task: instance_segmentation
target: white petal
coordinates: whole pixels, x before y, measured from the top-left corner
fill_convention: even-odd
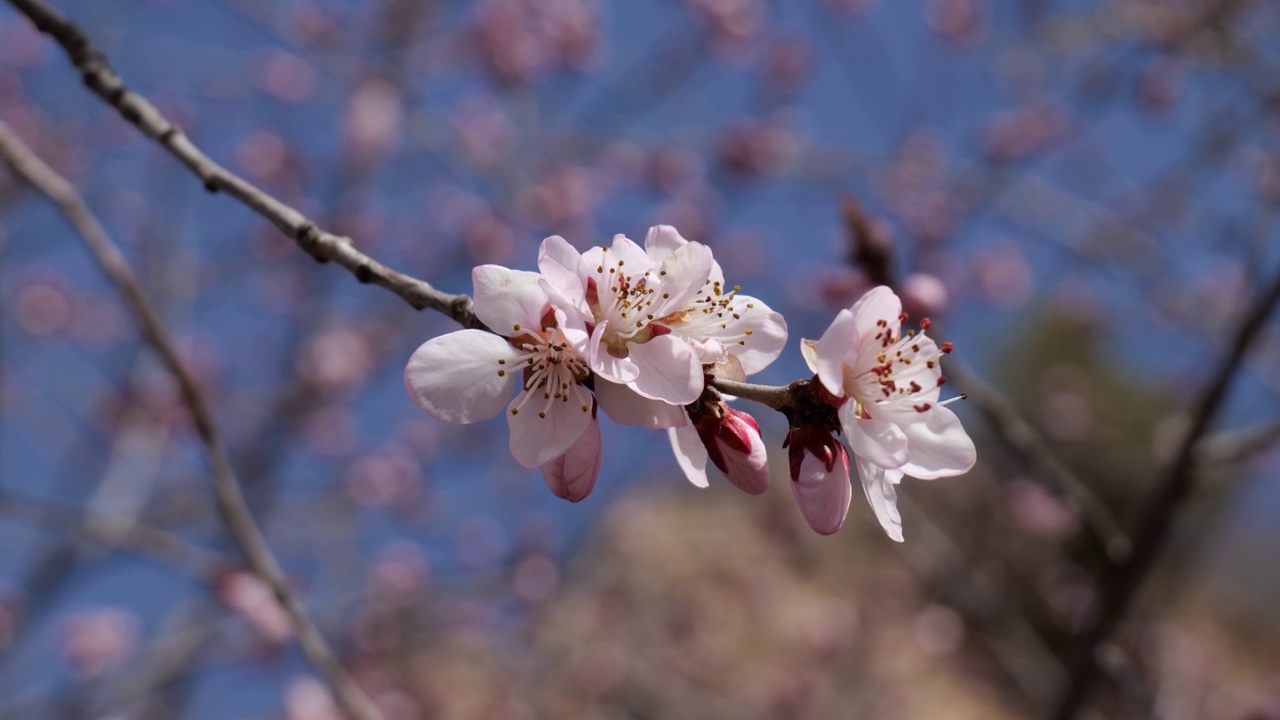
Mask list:
[[[902,472],[894,470],[889,470],[856,457],[856,466],[868,501],[887,535],[896,542],[903,542],[901,517],[896,505],[896,484],[901,478]]]
[[[606,332],[608,321],[601,321],[591,333],[587,344],[585,356],[590,368],[599,376],[615,382],[624,383],[629,383],[635,380],[639,375],[639,369],[631,359],[617,357],[608,352],[601,340]]]
[[[687,309],[693,304],[693,300],[703,291],[711,272],[714,261],[711,250],[704,245],[694,242],[689,242],[668,256],[661,264],[658,275],[661,294],[666,298],[660,298],[653,309],[653,314],[659,317]]]
[[[856,417],[856,402],[850,401],[841,406],[838,412],[846,438],[855,455],[877,465],[888,468],[898,468],[908,461],[908,440],[905,431],[895,423],[883,419]]]
[[[667,428],[667,434],[677,463],[691,483],[698,487],[705,488],[709,486],[706,470],[708,455],[696,429],[691,423],[686,423],[680,426]]]
[[[856,322],[856,337],[861,338],[870,333],[873,337],[875,332],[883,329],[876,324],[882,320],[886,322],[887,329],[896,337],[900,334],[902,306],[899,297],[887,286],[879,286],[870,290],[852,306],[851,310]]]
[[[596,398],[600,408],[616,423],[658,429],[667,428],[687,424],[687,415],[682,406],[651,399],[640,395],[626,385],[607,381],[597,375],[594,386]]]
[[[746,382],[746,374],[741,364],[736,356],[729,355],[726,359],[716,364],[713,370],[714,375],[719,378],[740,382]],[[725,397],[730,397],[726,393]]]
[[[561,236],[550,236],[543,241],[539,248],[538,267],[553,303],[585,315],[590,313],[585,298],[585,269],[581,254]]]
[[[816,374],[818,370],[817,362],[818,354],[818,341],[807,339],[801,339],[800,349],[803,357],[810,371]]]
[[[642,247],[622,234],[616,234],[609,248],[608,252],[604,253],[604,264],[606,268],[614,266],[620,261],[624,263],[621,269],[628,275],[638,277],[658,265],[648,255]]]
[[[565,398],[543,399],[543,390],[521,391],[510,404],[507,415],[510,432],[510,450],[517,461],[529,468],[539,467],[565,452],[580,436],[592,419],[590,410],[593,399],[589,390],[575,383],[565,394]]]
[[[672,335],[664,335],[652,338],[645,343],[629,345],[629,358],[639,370],[637,377],[628,383],[632,388],[645,397],[681,405],[694,402],[702,393],[704,386],[703,371],[695,353],[688,343]]]
[[[589,495],[597,481],[602,459],[602,441],[598,423],[593,418],[577,440],[562,454],[540,467],[544,480],[548,487],[556,496],[571,502],[579,502]]]
[[[644,243],[647,254],[655,262],[661,262],[674,252],[678,250],[688,242],[679,233],[672,225],[658,225],[649,228]]]
[[[955,413],[948,408],[935,404],[923,414],[909,408],[895,408],[894,412],[902,416],[900,423],[908,439],[908,460],[900,469],[907,475],[923,479],[934,479],[962,474],[969,471],[976,462],[976,448]],[[889,418],[897,422],[898,418]]]
[[[700,356],[703,363],[712,363],[721,360],[724,353],[737,356],[746,374],[750,375],[763,370],[779,356],[785,346],[787,335],[786,322],[780,314],[773,311],[764,303],[752,296],[736,295],[722,316],[718,313],[704,313],[701,308],[694,307],[691,320],[672,324],[672,331],[697,345],[717,341],[722,345],[722,353],[717,357]]]
[[[829,392],[838,397],[842,397],[846,394],[843,386],[844,368],[846,360],[855,350],[858,335],[853,313],[849,310],[841,310],[818,342],[816,358],[817,372],[820,380]]]
[[[542,317],[549,303],[549,298],[539,282],[541,277],[538,273],[514,270],[496,265],[482,265],[473,269],[472,274],[474,289],[474,309],[477,317],[490,328],[501,335],[512,336],[518,327],[538,331],[542,326]]]
[[[518,354],[503,337],[479,330],[467,329],[440,336],[426,342],[415,351],[408,362],[404,374],[405,386],[414,402],[434,416],[447,422],[468,423],[486,420],[497,415],[509,401],[519,372],[506,371],[499,360],[506,360],[508,366]]]

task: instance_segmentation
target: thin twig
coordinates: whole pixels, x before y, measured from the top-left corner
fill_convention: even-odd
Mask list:
[[[1070,675],[1057,704],[1054,717],[1058,720],[1072,720],[1086,700],[1099,670],[1097,651],[1129,608],[1137,591],[1152,568],[1167,540],[1179,509],[1191,493],[1196,475],[1196,453],[1201,440],[1221,409],[1233,380],[1246,354],[1280,299],[1280,275],[1279,271],[1270,285],[1241,319],[1233,334],[1229,350],[1194,406],[1190,423],[1162,477],[1143,501],[1132,533],[1133,551],[1127,562],[1109,565],[1100,583],[1100,599],[1077,643],[1070,668]]]
[[[208,457],[218,509],[245,554],[251,569],[270,587],[295,624],[303,652],[325,677],[339,705],[355,720],[380,720],[381,714],[342,666],[293,591],[250,512],[232,468],[216,422],[196,381],[182,362],[176,347],[125,258],[73,187],[32,152],[4,123],[0,121],[0,153],[19,175],[55,202],[77,231],[136,317],[145,338],[157,353],[177,383]]]
[[[1093,492],[1090,488],[1057,458],[1042,437],[1018,412],[1011,402],[983,380],[968,366],[954,358],[949,358],[948,373],[958,386],[965,388],[969,401],[980,413],[1006,446],[1058,487],[1083,514],[1088,527],[1096,533],[1110,559],[1114,562],[1123,562],[1131,552],[1131,543],[1120,522],[1107,506]]]
[[[320,228],[297,209],[268,194],[209,158],[148,99],[129,89],[110,65],[105,54],[93,46],[79,26],[41,0],[7,0],[11,4],[60,45],[81,74],[85,85],[116,110],[123,118],[162,146],[198,176],[210,192],[223,191],[272,223],[319,262],[333,261],[347,269],[362,283],[374,283],[392,292],[417,309],[431,308],[447,315],[466,327],[481,327],[473,312],[470,297],[442,292],[426,282],[388,268],[357,249],[350,238],[335,235]]]

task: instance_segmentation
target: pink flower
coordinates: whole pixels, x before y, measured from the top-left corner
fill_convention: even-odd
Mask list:
[[[966,473],[976,461],[976,448],[953,412],[938,400],[943,379],[939,359],[951,349],[948,343],[940,346],[923,334],[902,333],[901,324],[905,318],[899,298],[887,287],[875,287],[849,309],[842,310],[817,344],[805,340],[802,349],[824,388],[842,401],[838,413],[869,501],[887,534],[895,540],[902,541],[900,517],[896,509],[896,485],[905,474],[927,480]]]
[[[602,462],[602,444],[598,421],[593,417],[587,428],[566,452],[541,466],[543,477],[549,489],[558,497],[575,503],[584,499],[594,488]]]
[[[693,421],[667,430],[678,463],[692,483],[699,487],[707,487],[706,464],[709,458],[732,484],[749,494],[756,495],[766,491],[770,477],[766,452],[757,422],[748,414],[721,403],[711,409],[699,411]]]
[[[586,359],[574,348],[587,336],[582,318],[575,311],[552,307],[536,273],[518,271],[486,264],[473,270],[474,304],[477,317],[498,334],[470,329],[453,332],[427,341],[414,352],[407,365],[404,378],[410,397],[427,412],[446,422],[469,423],[490,419],[506,408],[510,434],[510,450],[518,462],[527,467],[543,467],[562,459],[550,468],[559,486],[567,471],[575,477],[575,487],[594,482],[594,470],[589,483],[582,476],[582,451],[593,441],[580,439],[587,431],[596,433],[595,445],[599,444],[593,413],[595,398],[582,383],[591,375]],[[519,378],[519,392],[508,402]],[[560,457],[572,449],[571,458]]]
[[[845,521],[852,497],[848,451],[826,430],[806,427],[791,429],[783,446],[788,448],[792,491],[798,506],[810,527],[819,534],[828,535],[837,532]]]

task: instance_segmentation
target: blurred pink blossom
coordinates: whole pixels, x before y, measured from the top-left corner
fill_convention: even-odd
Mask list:
[[[258,638],[270,646],[281,646],[293,639],[294,631],[292,620],[269,586],[254,574],[244,571],[236,571],[225,576],[218,582],[218,596],[225,605],[242,618]]]
[[[141,628],[138,618],[132,612],[119,608],[102,607],[83,611],[65,617],[60,625],[59,638],[59,650],[63,659],[77,675],[86,678],[95,678],[119,667],[136,649]]]

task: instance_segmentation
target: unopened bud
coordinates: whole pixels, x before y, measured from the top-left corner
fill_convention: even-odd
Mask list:
[[[809,526],[818,534],[829,535],[839,530],[846,518],[852,497],[849,458],[845,447],[833,437],[829,431],[816,428],[791,428],[784,446],[788,448],[792,491],[798,505]]]
[[[696,421],[697,430],[710,459],[732,484],[747,493],[755,495],[765,492],[769,484],[769,473],[766,451],[760,433],[759,425],[751,415],[722,404],[720,408],[721,413],[707,413]]]

